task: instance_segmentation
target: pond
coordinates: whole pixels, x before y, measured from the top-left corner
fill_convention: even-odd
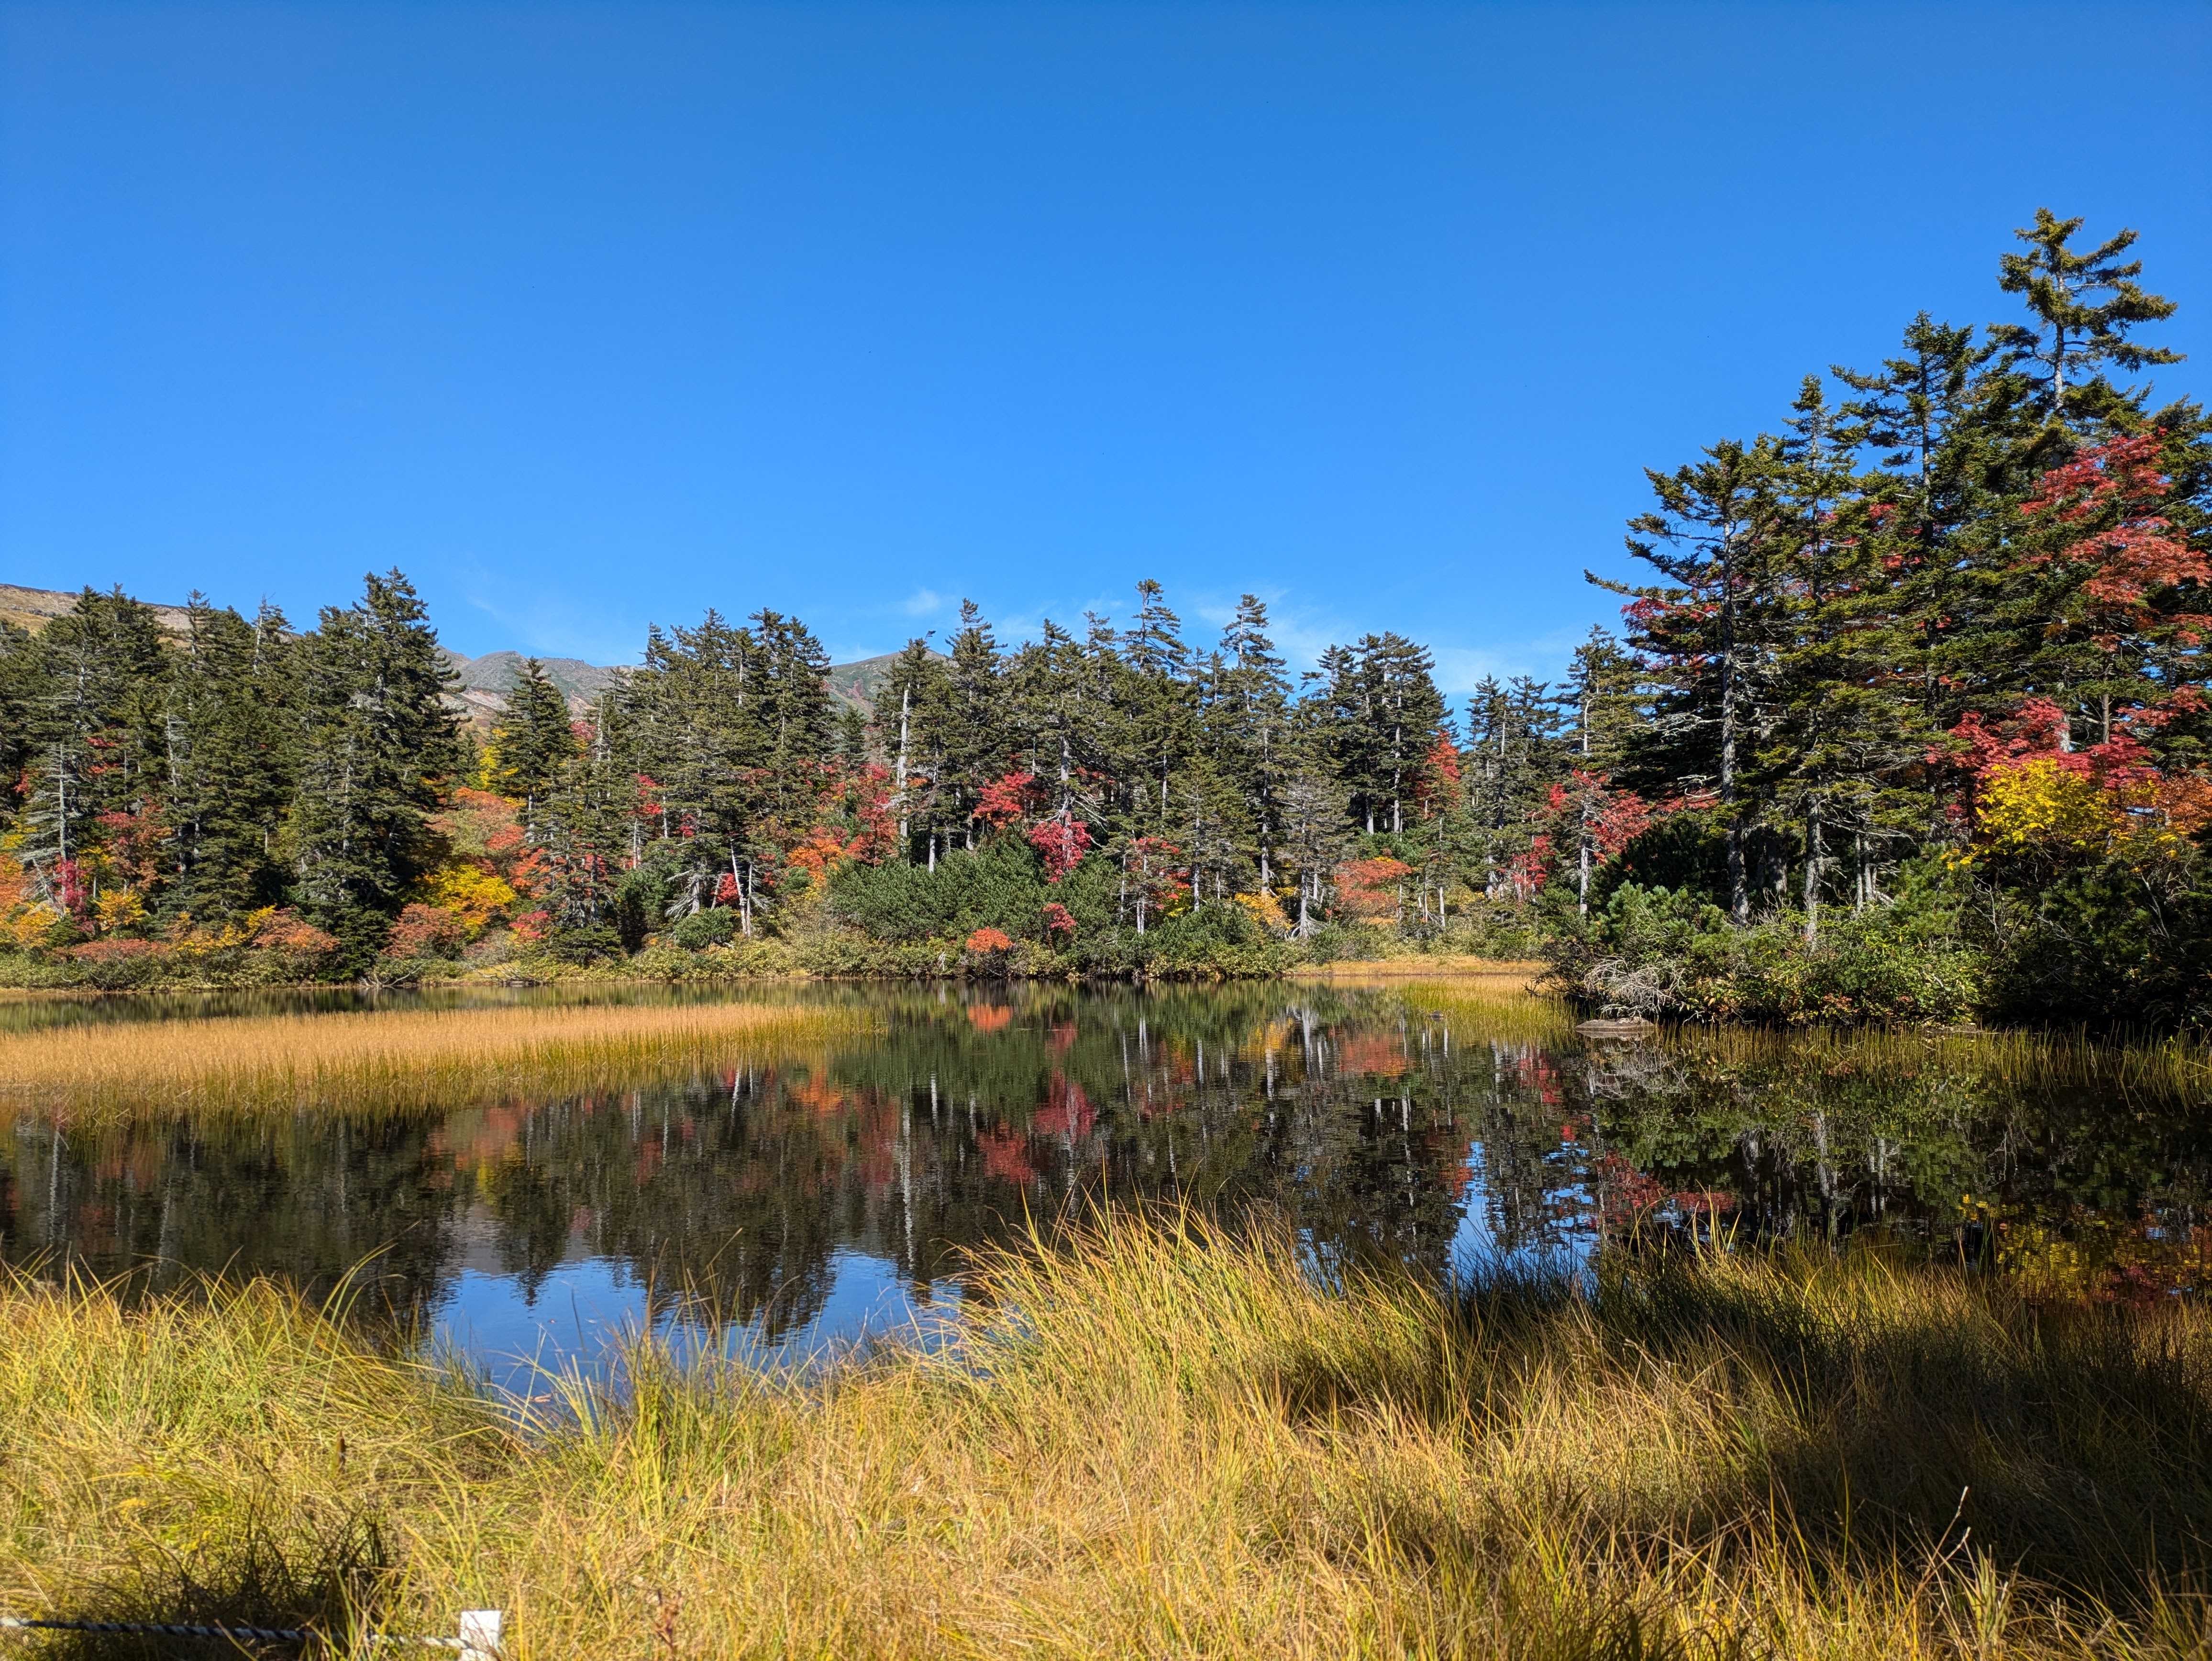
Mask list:
[[[2200,1220],[2212,1159],[2202,1057],[2110,1051],[2016,1038],[1674,1032],[1638,1042],[1580,1038],[1558,1006],[1431,984],[1363,990],[1270,983],[1207,989],[876,988],[551,992],[131,999],[0,1005],[0,1048],[58,1030],[74,1044],[126,1023],[155,1044],[266,1032],[270,1013],[304,1013],[300,1032],[374,1010],[759,1001],[861,1016],[849,1035],[776,1049],[733,1040],[724,1062],[580,1092],[465,1092],[427,1075],[412,1104],[362,1109],[339,1090],[282,1110],[145,1110],[108,1122],[21,1104],[0,1147],[0,1259],[38,1275],[127,1276],[131,1289],[168,1289],[210,1273],[281,1275],[319,1299],[342,1288],[356,1317],[434,1337],[477,1359],[503,1384],[597,1355],[613,1335],[649,1325],[773,1358],[802,1359],[890,1328],[928,1327],[962,1297],[963,1254],[1091,1204],[1145,1199],[1285,1219],[1321,1256],[1380,1254],[1449,1275],[1487,1261],[1572,1263],[1608,1236],[1838,1240],[1863,1230],[1978,1269],[2028,1276],[2055,1295],[2166,1299],[2208,1285]]]

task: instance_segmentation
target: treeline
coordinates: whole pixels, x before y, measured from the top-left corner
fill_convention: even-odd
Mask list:
[[[1328,952],[1433,943],[1525,952],[1543,938],[1589,998],[1625,1008],[1759,1015],[2032,1013],[2212,1019],[2212,885],[2201,855],[2212,807],[2204,678],[2212,423],[2126,379],[2175,360],[2136,334],[2175,308],[2141,285],[2130,233],[2077,250],[2079,223],[2042,213],[1998,271],[2023,319],[1980,329],[1915,318],[1891,360],[1806,380],[1780,429],[1659,472],[1627,545],[1652,580],[1625,585],[1622,636],[1595,630],[1557,687],[1522,678],[1449,706],[1425,648],[1395,633],[1365,636],[1294,674],[1251,595],[1215,640],[1194,642],[1154,581],[1120,623],[1094,615],[1010,646],[971,604],[948,640],[909,642],[874,692],[872,720],[830,696],[822,646],[798,620],[772,611],[650,633],[639,666],[578,710],[531,661],[488,734],[462,727],[422,605],[396,572],[304,630],[194,602],[173,636],[133,599],[92,593],[40,634],[0,633],[0,761],[14,781],[0,904],[19,948],[91,961],[264,946],[343,970],[514,949],[611,958],[659,937],[682,946],[831,937],[912,948],[901,965],[1129,969],[1174,940],[1194,963],[1272,941]]]
[[[943,652],[913,641],[878,688],[872,725],[829,693],[823,649],[800,622],[773,612],[649,633],[641,663],[580,711],[528,660],[501,716],[480,735],[456,716],[449,674],[419,599],[397,571],[301,631],[270,608],[251,620],[195,597],[173,635],[138,600],[90,592],[40,633],[0,632],[0,683],[13,793],[7,923],[15,946],[99,963],[273,946],[353,973],[374,959],[455,954],[490,930],[575,957],[635,950],[657,933],[692,946],[842,924],[887,940],[981,937],[1079,955],[1211,906],[1228,941],[1309,936],[1336,920],[1448,922],[1480,897],[1526,884],[1527,808],[1559,745],[1557,702],[1534,683],[1486,687],[1467,713],[1480,742],[1465,752],[1425,650],[1395,633],[1365,636],[1294,678],[1268,638],[1266,606],[1248,595],[1218,642],[1194,648],[1157,582],[1143,582],[1127,628],[1091,616],[1080,639],[1048,623],[1036,641],[1006,648],[971,604]]]
[[[1600,721],[1582,787],[1594,812],[1612,791],[1634,791],[1666,812],[1606,874],[1635,887],[1577,958],[1598,988],[1644,977],[1636,995],[1664,1004],[1649,977],[1662,959],[1697,954],[1683,928],[1656,923],[1650,887],[1674,926],[1715,902],[1738,932],[1784,920],[1816,945],[1825,906],[1894,912],[1978,954],[1996,980],[1983,993],[2009,1013],[2100,1019],[2212,1019],[2212,907],[2201,854],[2212,810],[2205,678],[2212,449],[2203,409],[2124,379],[2179,360],[2136,335],[2176,308],[2141,285],[2130,231],[2086,250],[2073,246],[2081,223],[2042,212],[1999,265],[2000,289],[2024,301],[2024,319],[1978,330],[1916,317],[1895,356],[1873,368],[1808,377],[1778,433],[1713,444],[1696,462],[1651,476],[1655,505],[1632,524],[1628,548],[1653,576],[1647,585],[1602,584],[1624,595],[1635,686]]]

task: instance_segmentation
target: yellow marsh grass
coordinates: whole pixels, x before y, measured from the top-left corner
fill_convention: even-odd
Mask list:
[[[1457,976],[1437,979],[1394,979],[1376,983],[1402,1001],[1412,1015],[1438,1019],[1458,1038],[1556,1044],[1571,1042],[1576,1015],[1565,1001],[1530,992],[1528,979],[1511,973],[1492,976]]]
[[[518,1660],[684,1656],[1334,1657],[2175,1657],[2203,1655],[2212,1621],[2187,1590],[2212,1506],[2212,1325],[2200,1311],[2035,1311],[1997,1285],[1875,1259],[1607,1262],[1594,1300],[1542,1284],[1501,1284],[1456,1304],[1396,1275],[1317,1292],[1286,1238],[1229,1241],[1188,1223],[1120,1220],[1045,1250],[987,1261],[955,1355],[890,1354],[805,1385],[637,1350],[620,1393],[568,1385],[544,1420],[521,1427],[449,1376],[362,1351],[313,1311],[266,1286],[127,1311],[108,1294],[0,1287],[0,1605],[83,1615],[317,1620],[336,1627],[364,1607],[396,1631],[447,1631],[459,1607],[502,1606]]]
[[[148,1111],[254,1112],[321,1105],[369,1112],[498,1101],[528,1092],[582,1092],[687,1075],[738,1059],[761,1061],[811,1044],[853,1037],[872,1030],[875,1021],[858,1008],[730,1004],[549,1006],[446,1010],[380,1010],[82,1025],[0,1036],[0,1099],[91,1121]]]
[[[1747,1069],[1768,1067],[1811,1073],[1843,1069],[1874,1081],[1916,1076],[1932,1065],[2025,1092],[2072,1089],[2116,1100],[2204,1100],[2212,1096],[2212,1044],[2194,1036],[2094,1041],[2084,1036],[2008,1030],[1962,1033],[1908,1029],[1814,1027],[1784,1030],[1735,1026],[1686,1026],[1669,1029],[1659,1041],[1676,1057],[1717,1068]]]

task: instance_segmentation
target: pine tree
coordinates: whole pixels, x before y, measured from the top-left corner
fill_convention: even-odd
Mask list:
[[[1778,492],[1778,444],[1765,437],[1750,446],[1727,440],[1707,449],[1705,459],[1668,474],[1646,470],[1660,507],[1632,520],[1626,548],[1667,579],[1662,586],[1632,587],[1585,575],[1601,586],[1630,597],[1631,644],[1650,662],[1663,691],[1641,764],[1683,788],[1711,790],[1725,829],[1729,911],[1739,923],[1750,920],[1750,849],[1761,794],[1746,774],[1760,715],[1759,703],[1774,602],[1775,563],[1786,509]]]
[[[297,899],[361,958],[374,949],[409,887],[434,865],[439,849],[428,820],[439,804],[440,786],[462,759],[454,719],[443,700],[456,678],[440,652],[424,607],[406,579],[396,570],[367,577],[363,599],[349,609],[325,608],[317,631],[302,642],[301,689],[306,734],[290,830]]]
[[[2179,353],[2138,345],[2128,338],[2136,326],[2171,317],[2175,303],[2143,289],[2135,280],[2142,272],[2141,260],[2122,263],[2117,259],[2138,240],[2136,232],[2125,228],[2094,249],[2078,252],[2068,246],[2084,222],[2081,217],[2060,220],[2046,208],[2038,208],[2033,227],[2014,232],[2027,249],[2000,256],[2000,286],[2003,292],[2023,295],[2034,325],[1992,325],[1989,337],[2002,350],[2004,366],[2031,381],[2049,423],[2078,430],[2100,425],[2128,429],[2139,411],[2140,399],[2117,392],[2103,380],[2102,369],[2108,363],[2129,371],[2181,362]]]
[[[540,660],[532,656],[523,660],[519,678],[507,693],[506,708],[493,722],[487,783],[497,792],[523,800],[526,823],[534,840],[538,805],[546,800],[581,752],[566,697],[548,677]]]

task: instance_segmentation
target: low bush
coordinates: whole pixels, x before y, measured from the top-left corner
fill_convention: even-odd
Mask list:
[[[1784,912],[1737,928],[1718,906],[1696,894],[1629,883],[1620,885],[1589,918],[1563,924],[1547,948],[1555,985],[1601,1013],[1705,1020],[1889,1022],[1959,1021],[1972,1019],[1982,1001],[1986,972],[1984,955],[1958,938],[1954,913],[1928,901],[1831,916],[1809,943],[1800,916]]]

